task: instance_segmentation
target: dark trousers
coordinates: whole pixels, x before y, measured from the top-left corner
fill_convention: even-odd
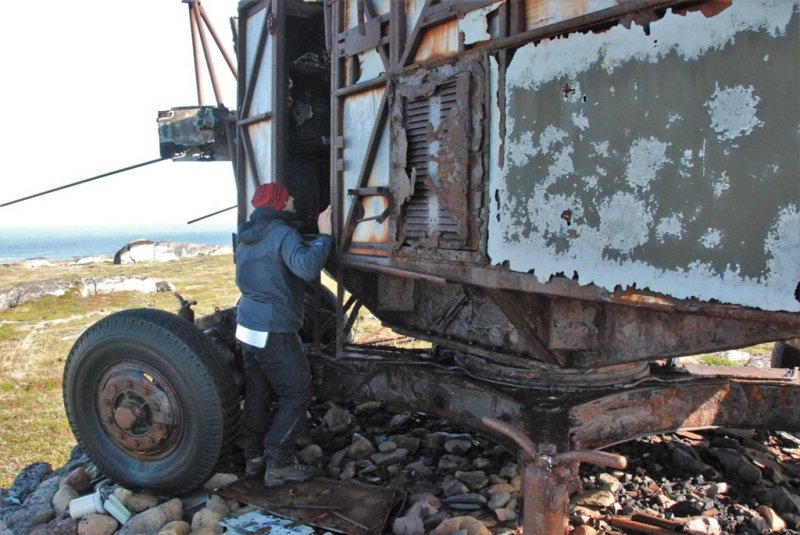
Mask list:
[[[312,401],[313,391],[309,362],[302,348],[300,337],[297,333],[270,333],[266,347],[258,348],[242,343],[242,348],[246,381],[245,399],[238,441],[248,459],[264,454],[268,459],[283,463],[289,462],[294,452],[294,441],[306,428],[306,411]],[[277,400],[277,406],[270,425],[270,411],[274,395]]]

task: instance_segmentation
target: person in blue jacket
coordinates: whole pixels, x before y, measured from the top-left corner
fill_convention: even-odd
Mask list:
[[[248,220],[238,230],[238,244],[235,256],[237,284],[242,294],[238,305],[236,335],[242,349],[246,379],[244,405],[238,441],[245,454],[247,475],[256,476],[264,469],[264,481],[266,486],[279,486],[286,482],[304,481],[316,475],[314,467],[297,463],[294,454],[294,440],[305,430],[307,409],[312,399],[312,381],[309,362],[303,350],[298,332],[302,326],[304,281],[315,281],[329,257],[333,246],[330,206],[320,214],[317,221],[320,235],[307,243],[293,225],[298,219],[295,213],[294,200],[287,188],[278,183],[266,183],[257,188],[251,202],[255,208]],[[268,419],[273,394],[277,399],[277,408],[270,425]]]

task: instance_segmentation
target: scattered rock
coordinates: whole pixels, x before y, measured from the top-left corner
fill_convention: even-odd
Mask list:
[[[92,513],[81,518],[78,527],[78,535],[111,535],[117,530],[119,523],[111,516],[103,514]]]
[[[123,503],[133,515],[154,507],[158,504],[158,497],[148,494],[139,493],[137,494],[133,494]]]
[[[191,526],[187,522],[183,521],[174,521],[169,523],[162,528],[158,531],[158,535],[188,535],[191,531]]]
[[[134,515],[123,527],[117,535],[136,535],[140,533],[156,533],[163,527],[170,522],[180,520],[183,513],[183,506],[180,499],[175,498],[158,506]]]
[[[213,255],[232,254],[232,246],[209,245],[190,243],[168,242],[159,242],[141,239],[131,242],[120,249],[114,256],[113,264],[128,264],[146,262],[163,262],[200,255]]]
[[[79,497],[79,493],[69,485],[62,485],[53,497],[52,502],[56,515],[61,515],[68,509],[70,501]]]

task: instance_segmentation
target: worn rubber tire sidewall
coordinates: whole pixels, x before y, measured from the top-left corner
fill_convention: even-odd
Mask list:
[[[161,311],[142,309],[125,311],[109,316],[92,326],[78,339],[67,360],[64,373],[64,402],[69,422],[79,443],[103,472],[115,481],[124,485],[164,493],[183,493],[191,491],[209,478],[232,441],[231,421],[232,415],[230,394],[235,391],[232,381],[224,381],[227,375],[212,346],[194,326],[177,316]],[[174,450],[162,459],[142,461],[133,456],[115,443],[106,433],[99,419],[96,405],[98,380],[109,367],[124,362],[140,363],[155,369],[176,393],[183,416],[183,434]]]

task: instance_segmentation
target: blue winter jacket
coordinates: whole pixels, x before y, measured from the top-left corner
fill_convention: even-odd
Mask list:
[[[332,249],[333,239],[327,235],[320,235],[310,242],[305,242],[299,232],[287,223],[296,217],[292,212],[278,212],[261,206],[253,212],[247,222],[240,226],[238,234],[239,242],[236,252],[236,282],[242,294],[238,307],[237,322],[248,329],[265,332],[298,332],[302,326],[304,281],[313,281],[320,274]]]

